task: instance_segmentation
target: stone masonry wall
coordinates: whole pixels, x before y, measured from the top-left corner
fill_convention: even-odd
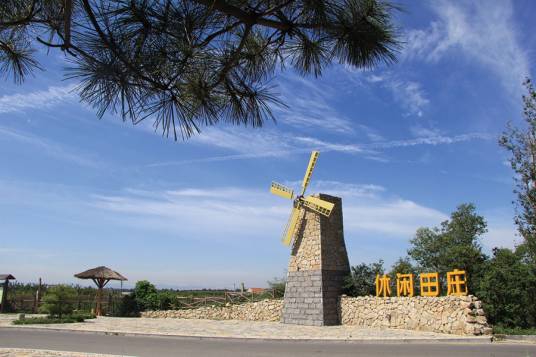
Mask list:
[[[419,297],[401,297],[379,298],[370,296],[366,297],[351,297],[341,296],[339,310],[342,324],[378,328],[392,328],[436,332],[463,335],[475,335],[490,334],[492,330],[487,323],[481,302],[474,296]]]
[[[488,325],[480,302],[475,296],[457,297],[403,297],[379,298],[370,296],[366,297],[350,297],[342,296],[338,308],[342,325],[353,325],[365,328],[390,328],[437,332],[462,335],[472,335],[491,334],[491,329]],[[282,315],[283,305],[283,300],[265,300],[257,302],[219,307],[208,306],[196,309],[142,312],[142,317],[151,318],[172,318],[228,320],[271,321],[279,321]]]
[[[263,301],[240,304],[233,304],[226,306],[207,306],[193,309],[158,311],[150,311],[142,312],[141,316],[149,318],[172,318],[195,319],[230,320],[268,321],[279,321],[281,316],[282,308],[282,300],[276,299],[267,299]]]

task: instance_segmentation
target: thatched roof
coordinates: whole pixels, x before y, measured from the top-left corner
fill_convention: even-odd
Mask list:
[[[13,275],[9,274],[0,274],[0,281],[10,280],[14,280],[16,279]]]
[[[81,279],[96,279],[117,280],[121,280],[123,281],[128,279],[117,272],[110,269],[104,266],[100,266],[95,268],[76,274],[74,276]]]

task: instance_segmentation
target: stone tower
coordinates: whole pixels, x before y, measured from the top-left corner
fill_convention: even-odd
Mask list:
[[[336,325],[340,323],[338,313],[338,299],[341,293],[343,280],[350,272],[349,263],[343,233],[342,202],[340,198],[324,194],[320,194],[315,196],[335,204],[329,218],[306,208],[302,209],[302,219],[295,238],[289,263],[282,318],[283,323],[320,326],[325,325]]]

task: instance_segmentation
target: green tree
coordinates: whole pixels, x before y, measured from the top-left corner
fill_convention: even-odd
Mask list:
[[[391,268],[390,274],[393,279],[396,279],[396,275],[397,273],[404,274],[416,274],[417,270],[416,269],[411,262],[409,257],[404,257],[406,258],[400,258],[395,262]]]
[[[81,81],[78,91],[82,100],[96,108],[100,117],[106,112],[119,113],[123,119],[136,123],[150,116],[155,119],[155,127],[167,135],[187,137],[199,131],[200,127],[224,121],[234,124],[260,126],[268,119],[273,119],[269,104],[280,103],[269,80],[284,66],[292,66],[301,74],[321,75],[324,68],[335,61],[359,68],[368,68],[382,62],[392,63],[399,46],[397,31],[392,22],[393,5],[384,0],[92,0],[1,0],[0,5],[0,74],[9,75],[19,82],[40,65],[34,56],[37,45],[54,50],[61,49],[70,63],[66,76]]]
[[[403,257],[405,258],[400,258],[393,264],[389,273],[391,277],[392,293],[393,297],[396,293],[396,284],[397,274],[413,274],[414,276],[413,285],[414,283],[414,293],[418,292],[420,285],[418,278],[418,273],[417,268],[412,263],[409,257]]]
[[[155,286],[146,280],[142,280],[137,282],[136,283],[133,294],[136,302],[141,311],[150,310],[156,310],[160,308],[159,304],[158,293]]]
[[[58,285],[48,289],[42,300],[44,302],[40,308],[41,312],[46,313],[50,316],[53,317],[61,318],[66,315],[71,315],[74,309],[74,302],[76,298],[76,290],[70,286],[64,285]]]
[[[524,110],[523,109],[524,128],[516,128],[510,122],[507,129],[502,135],[499,140],[499,144],[507,150],[510,154],[509,163],[514,172],[515,187],[514,192],[518,198],[515,202],[516,211],[515,222],[527,248],[533,260],[536,261],[536,92],[530,80],[528,78],[524,83],[527,89],[527,94],[523,96]]]
[[[478,285],[478,281],[483,272],[486,257],[482,251],[480,240],[481,235],[487,231],[487,224],[483,217],[476,213],[474,204],[461,204],[451,215],[450,219],[441,223],[440,227],[430,228],[419,228],[415,236],[410,242],[411,246],[407,254],[418,263],[418,269],[422,271],[439,272],[443,282],[447,272],[456,269],[465,270],[467,274],[469,291],[474,293]]]
[[[361,263],[361,264],[351,267],[351,274],[344,279],[344,293],[351,296],[360,296],[375,295],[375,279],[377,274],[384,274],[383,260],[379,260],[378,262],[370,264]]]
[[[529,264],[523,261],[523,256],[518,252],[514,252],[509,249],[501,248],[503,249],[495,248],[493,251],[493,257],[488,262],[479,286],[478,296],[482,299],[484,308],[488,318],[492,324],[498,324],[507,327],[519,327],[526,328],[536,325],[536,297],[535,293],[536,279],[534,273]]]

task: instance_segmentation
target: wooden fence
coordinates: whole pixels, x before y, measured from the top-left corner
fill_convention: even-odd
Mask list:
[[[276,290],[266,289],[261,293],[239,292],[226,292],[222,295],[216,296],[194,297],[195,296],[176,296],[174,300],[171,304],[171,309],[191,309],[206,306],[223,306],[229,304],[235,304],[258,301],[268,298],[278,298]]]
[[[160,306],[159,309],[191,309],[206,306],[224,306],[230,304],[237,304],[258,301],[269,298],[276,298],[280,297],[276,289],[265,289],[264,291],[256,293],[248,292],[239,292],[225,291],[213,295],[199,296],[192,294],[188,296],[181,295],[180,290],[167,302],[166,306]],[[11,293],[8,298],[9,309],[13,312],[26,313],[35,313],[39,312],[39,308],[42,304],[41,299],[37,300],[37,294],[18,292],[20,293]],[[102,306],[104,313],[110,315],[118,315],[120,308],[121,300],[123,296],[122,293],[116,290],[105,290],[103,295]],[[76,298],[71,301],[75,309],[88,312],[95,308],[95,295],[87,292],[79,292]]]
[[[43,303],[41,300],[37,301],[36,296],[24,294],[16,294],[16,296],[10,296],[8,300],[9,309],[14,312],[21,313],[38,313],[40,308]],[[121,301],[121,295],[114,293],[105,294],[102,301],[102,309],[107,314],[115,315],[118,312]],[[95,308],[95,296],[85,295],[81,295],[69,302],[73,304],[75,310],[90,312]]]

